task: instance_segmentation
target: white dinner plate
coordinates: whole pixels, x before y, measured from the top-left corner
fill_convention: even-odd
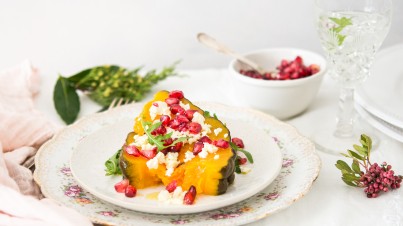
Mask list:
[[[280,173],[272,183],[261,191],[247,199],[225,207],[204,212],[189,214],[172,214],[166,215],[146,213],[131,210],[109,203],[98,198],[78,185],[71,172],[70,165],[70,157],[78,142],[103,128],[127,119],[138,113],[136,109],[141,108],[141,104],[127,105],[113,109],[108,112],[104,112],[87,116],[57,133],[39,149],[35,159],[35,166],[34,179],[40,185],[43,195],[54,200],[60,204],[71,208],[86,216],[95,223],[107,225],[136,226],[182,225],[203,226],[239,225],[252,222],[273,214],[290,206],[309,192],[315,180],[318,176],[321,166],[321,162],[313,143],[303,136],[292,126],[264,113],[247,108],[231,107],[210,103],[199,103],[200,106],[206,109],[213,109],[219,117],[230,118],[245,122],[256,124],[269,135],[268,139],[274,140],[282,155],[283,159]],[[116,131],[115,136],[120,138],[131,130],[131,125],[127,125],[126,131]],[[89,170],[95,165],[91,162],[86,163]]]
[[[371,74],[367,80],[357,89],[355,101],[369,112],[379,118],[395,126],[403,128],[403,65],[400,60],[403,59],[403,44],[398,45],[387,48],[379,52],[376,57],[371,69]]]
[[[403,142],[403,128],[398,127],[391,124],[374,115],[367,111],[361,106],[357,104],[356,103],[355,108],[360,115],[370,124],[388,136],[398,141]]]
[[[133,127],[134,119],[140,112],[141,108],[136,107],[133,111],[132,115],[111,125],[106,126],[91,134],[78,142],[75,149],[72,154],[70,165],[73,175],[78,183],[86,190],[101,199],[122,207],[138,211],[161,214],[181,214],[201,212],[227,206],[243,200],[257,193],[269,185],[276,177],[280,172],[282,161],[282,156],[278,147],[275,143],[264,130],[260,128],[259,122],[255,121],[244,121],[236,119],[230,115],[219,116],[219,119],[226,124],[230,131],[232,137],[239,137],[243,139],[246,149],[254,156],[254,164],[251,164],[252,171],[247,174],[236,174],[236,178],[233,185],[229,186],[227,192],[218,196],[198,195],[197,200],[194,205],[172,204],[162,203],[155,199],[147,198],[164,189],[163,186],[155,187],[144,189],[139,189],[135,198],[127,198],[124,194],[115,192],[114,185],[123,179],[121,176],[105,176],[104,165],[105,161],[120,149],[125,140],[129,128]],[[211,112],[215,112],[216,108],[212,107],[205,109]]]

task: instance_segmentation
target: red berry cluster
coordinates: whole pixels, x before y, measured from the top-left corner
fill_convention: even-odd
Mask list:
[[[376,163],[372,164],[369,168],[367,172],[362,174],[360,181],[365,187],[364,191],[367,195],[368,198],[374,198],[378,197],[378,196],[381,191],[386,192],[390,189],[395,189],[399,188],[402,181],[402,176],[394,175],[394,171],[390,169],[393,167],[385,162],[383,162],[380,166]]]
[[[262,74],[254,70],[240,70],[240,73],[246,76],[253,78],[267,80],[290,80],[297,79],[310,76],[318,72],[320,69],[319,65],[313,64],[306,66],[304,65],[303,60],[299,55],[293,61],[289,61],[284,59],[282,60],[280,65],[276,67],[279,71],[271,73],[269,72]]]

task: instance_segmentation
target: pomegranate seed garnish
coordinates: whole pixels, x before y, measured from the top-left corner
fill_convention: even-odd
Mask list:
[[[191,205],[193,204],[196,197],[196,188],[192,185],[187,192],[184,197],[183,203],[186,205]]]
[[[120,193],[124,193],[126,188],[127,188],[129,184],[129,180],[127,179],[123,179],[123,180],[115,184],[114,187],[116,191],[116,192]]]
[[[152,105],[156,107],[160,106],[157,104],[159,103],[154,102]]]
[[[300,65],[304,64],[303,63],[303,61],[301,57],[299,56],[297,56],[294,61],[295,62],[299,64]]]
[[[177,185],[177,181],[175,180],[171,181],[166,187],[166,190],[170,193],[174,191],[176,189]]]
[[[195,134],[201,133],[200,132],[202,129],[201,125],[199,123],[195,122],[192,122],[188,124],[188,128],[190,133]]]
[[[194,155],[196,155],[202,151],[202,149],[204,146],[203,142],[198,141],[198,142],[195,143],[193,149],[193,151],[192,151]]]
[[[207,143],[212,144],[212,140],[208,137],[206,136],[204,136],[199,139],[200,142],[204,142]]]
[[[132,155],[136,157],[140,156],[140,152],[139,152],[138,148],[132,145],[126,146],[125,144],[124,149],[125,150],[127,154]]]
[[[169,106],[173,105],[174,104],[179,104],[180,100],[177,98],[169,98],[165,99],[165,101],[168,105]]]
[[[185,111],[187,112],[185,113],[187,118],[190,120],[194,119],[193,118],[193,116],[196,111],[197,110],[192,110],[190,109]]]
[[[239,158],[239,164],[242,165],[246,163],[247,162],[247,158]]]
[[[185,123],[189,122],[189,120],[186,116],[182,115],[177,115],[176,118],[179,122],[179,123],[183,124],[181,123]]]
[[[174,98],[180,99],[184,98],[184,95],[182,91],[176,90],[174,90],[169,93],[169,97]]]
[[[163,126],[168,126],[168,125],[170,121],[170,117],[167,115],[163,115],[160,117],[160,121],[161,121]]]
[[[156,156],[157,152],[157,148],[156,147],[150,150],[142,150],[142,155],[147,158],[150,159],[154,158]]]
[[[134,186],[130,185],[128,185],[125,190],[125,196],[131,198],[136,196],[137,190]]]
[[[150,133],[153,135],[162,135],[166,133],[166,128],[162,125],[161,125]]]
[[[181,114],[181,115],[185,114],[186,111],[178,104],[174,104],[170,106],[170,110],[172,114]]]
[[[188,131],[188,123],[181,123],[178,128],[177,130],[181,132],[185,132]]]
[[[170,151],[173,152],[179,152],[181,149],[183,145],[183,142],[179,142],[174,145],[175,146],[170,147]]]
[[[173,139],[172,138],[168,138],[164,140],[164,146],[167,146],[172,144],[173,143]]]
[[[215,145],[217,147],[225,149],[229,147],[229,142],[225,140],[221,139],[215,141],[213,141],[213,145]]]
[[[235,137],[233,139],[232,137],[232,142],[237,146],[240,148],[244,148],[245,147],[242,139]]]
[[[169,127],[175,130],[177,130],[179,127],[181,123],[176,119],[172,120],[169,122]]]

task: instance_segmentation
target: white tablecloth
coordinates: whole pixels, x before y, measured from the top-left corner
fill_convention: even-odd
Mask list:
[[[280,212],[256,222],[249,224],[254,226],[261,225],[403,225],[403,189],[401,189],[386,193],[375,199],[367,199],[362,189],[350,187],[341,182],[341,173],[334,165],[337,160],[345,157],[319,152],[322,162],[322,167],[319,177],[315,182],[310,192],[304,197],[286,209]],[[236,101],[230,94],[229,80],[225,69],[207,69],[203,70],[192,70],[180,71],[186,76],[180,77],[172,77],[162,82],[153,88],[152,93],[163,89],[169,90],[178,89],[182,90],[189,99],[196,101],[212,101],[232,105],[237,105]],[[334,120],[337,110],[337,99],[338,91],[336,83],[329,78],[325,77],[318,95],[307,111],[300,115],[287,121],[298,129],[305,136],[310,137],[316,124],[321,120]],[[373,163],[386,161],[394,167],[395,172],[403,174],[403,144],[380,134],[381,142],[371,157]],[[57,74],[42,74],[43,80],[41,92],[36,101],[37,108],[46,113],[48,117],[62,124],[54,109],[52,96]],[[95,112],[99,107],[86,98],[81,96],[82,108],[79,117]],[[151,100],[151,94],[146,97],[145,101]]]

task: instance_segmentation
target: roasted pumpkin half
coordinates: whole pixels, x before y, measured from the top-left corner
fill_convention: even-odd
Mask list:
[[[231,140],[230,132],[225,125],[217,117],[213,117],[186,99],[181,91],[161,91],[155,94],[154,99],[146,104],[139,116],[135,118],[133,132],[128,134],[120,156],[120,167],[124,177],[128,179],[131,185],[139,189],[145,188],[162,184],[167,185],[175,180],[184,190],[188,190],[190,186],[194,185],[198,194],[219,195],[226,192],[229,185],[233,183],[235,175],[234,173],[236,154],[229,144]]]

